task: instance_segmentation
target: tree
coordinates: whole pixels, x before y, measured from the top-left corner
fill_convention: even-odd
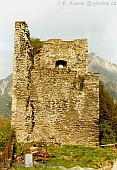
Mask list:
[[[100,129],[100,144],[102,144],[115,143],[116,141],[116,134],[114,130],[112,128],[112,124],[107,120],[103,121],[105,122],[100,123],[99,127]]]
[[[112,143],[116,142],[117,138],[117,106],[114,102],[113,98],[109,96],[108,92],[107,91],[104,87],[104,85],[100,80],[99,89],[99,114],[100,114],[99,118],[99,122],[100,136],[99,134],[100,140],[100,144],[103,144]]]

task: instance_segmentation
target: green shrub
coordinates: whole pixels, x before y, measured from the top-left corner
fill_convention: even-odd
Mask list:
[[[41,42],[39,38],[30,38],[31,47],[33,48],[33,53],[34,55],[40,52],[40,50],[43,44],[42,41]]]
[[[4,150],[7,145],[10,138],[10,136],[13,131],[13,129],[11,127],[11,123],[9,122],[12,122],[8,119],[0,119],[0,149],[1,151]]]

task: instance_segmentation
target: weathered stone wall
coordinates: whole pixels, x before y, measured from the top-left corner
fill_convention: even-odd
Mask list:
[[[32,62],[30,55],[29,55],[31,50],[30,47],[30,35],[27,24],[25,22],[21,22],[17,21],[18,22],[15,22],[14,44],[14,57],[13,76],[13,80],[12,99],[12,120],[11,124],[15,127],[17,135],[17,137],[27,135],[27,133],[25,130],[25,120],[24,118],[26,114],[26,102],[29,96],[29,93],[28,86],[30,83],[30,74],[31,70]],[[20,131],[21,130],[23,131]]]
[[[35,58],[35,64],[37,61],[37,64],[41,67],[51,68],[55,68],[56,64],[56,61],[61,60],[63,60],[67,62],[67,67],[68,67],[73,70],[77,71],[77,74],[82,75],[87,73],[88,71],[88,67],[87,58],[88,50],[87,39],[79,39],[72,41],[63,41],[60,39],[52,39],[47,41],[46,40],[43,44],[43,47],[39,54]]]
[[[60,39],[53,39],[46,41],[44,41],[39,53],[33,56],[30,46],[30,36],[25,22],[16,22],[15,27],[15,35],[14,58],[13,88],[12,123],[16,130],[17,141],[22,142],[34,141],[52,143],[70,144],[87,145],[91,145],[96,146],[99,142],[99,131],[98,127],[99,109],[99,73],[88,73],[87,68],[88,68],[87,59],[88,48],[86,39],[77,40],[73,41],[63,41]],[[63,64],[63,68],[59,68],[59,64]]]

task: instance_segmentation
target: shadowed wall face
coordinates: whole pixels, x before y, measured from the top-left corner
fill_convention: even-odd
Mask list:
[[[38,54],[34,55],[32,49],[30,45],[30,34],[27,26],[25,22],[16,22],[15,25],[14,52],[13,84],[12,111],[12,124],[16,131],[16,137],[18,142],[27,142],[32,141],[45,142],[49,144],[56,143],[67,144],[88,145],[92,145],[94,146],[99,144],[99,130],[98,126],[99,112],[99,73],[88,73],[87,53],[88,53],[87,39],[80,39],[72,41],[63,41],[60,39],[51,39],[43,42]]]

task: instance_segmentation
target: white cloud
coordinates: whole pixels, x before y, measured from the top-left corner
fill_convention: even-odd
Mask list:
[[[109,38],[115,38],[115,36],[117,40],[117,21],[116,23],[114,19],[108,26],[106,29],[106,33],[107,33]]]

